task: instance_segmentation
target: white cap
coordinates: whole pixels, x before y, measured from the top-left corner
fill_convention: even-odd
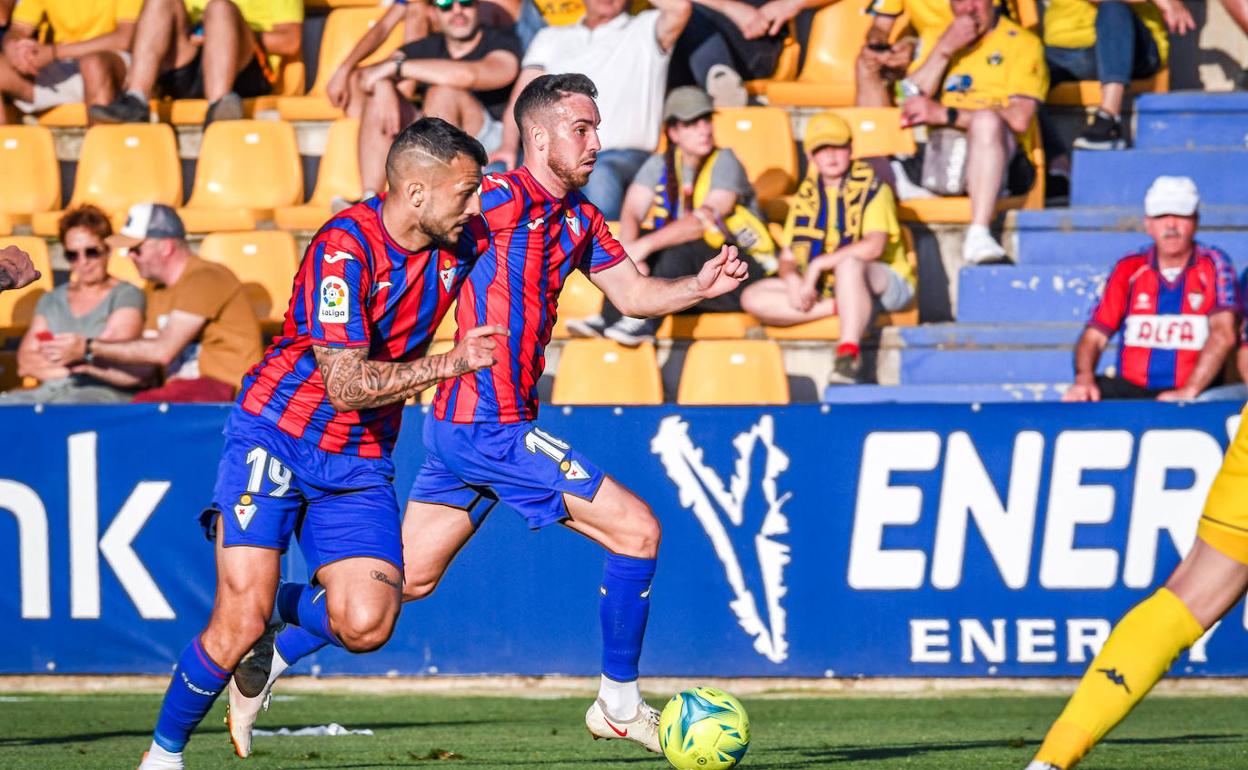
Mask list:
[[[1183,176],[1159,176],[1153,182],[1146,194],[1144,203],[1145,213],[1147,217],[1157,217],[1166,215],[1191,216],[1196,215],[1199,205],[1199,194],[1195,183],[1191,178]]]

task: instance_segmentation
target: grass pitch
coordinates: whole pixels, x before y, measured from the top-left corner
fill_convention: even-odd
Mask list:
[[[298,727],[336,722],[352,728],[372,728],[373,737],[256,737],[254,756],[244,764],[233,756],[222,722],[224,707],[220,702],[187,747],[188,770],[269,770],[275,768],[362,770],[373,768],[577,768],[583,770],[661,770],[667,763],[630,743],[591,740],[583,727],[584,698],[532,699],[414,695],[299,694],[282,698],[260,719],[259,728]],[[941,698],[844,697],[838,698],[743,698],[752,720],[753,740],[743,768],[778,769],[838,768],[940,770],[1022,770],[1063,700],[1055,697],[958,695]],[[82,695],[0,694],[0,768],[7,770],[75,770],[79,768],[134,768],[147,745],[159,703],[158,695]],[[1081,765],[1081,770],[1140,770],[1170,768],[1223,770],[1248,767],[1248,708],[1241,697],[1161,697],[1146,702]]]

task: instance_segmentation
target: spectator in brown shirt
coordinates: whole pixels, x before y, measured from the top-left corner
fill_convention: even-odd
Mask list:
[[[189,250],[182,221],[172,208],[157,204],[142,204],[131,207],[126,225],[107,241],[110,246],[127,250],[148,283],[146,291],[147,316],[142,339],[125,342],[104,342],[76,335],[61,335],[44,345],[51,355],[75,368],[92,366],[99,359],[113,363],[149,365],[163,376],[163,385],[136,394],[135,402],[231,401],[247,368],[261,357],[260,325],[238,279],[226,267],[199,259]]]

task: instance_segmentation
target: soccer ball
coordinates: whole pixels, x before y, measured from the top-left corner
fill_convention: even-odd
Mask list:
[[[749,718],[742,704],[733,696],[718,689],[707,687],[697,687],[677,694],[668,702],[661,714],[659,729],[660,744],[668,761],[678,770],[727,770],[737,765],[745,755],[749,744]]]

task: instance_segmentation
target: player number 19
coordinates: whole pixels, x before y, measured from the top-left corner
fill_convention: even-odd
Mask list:
[[[250,468],[250,473],[247,487],[247,491],[251,493],[260,493],[262,480],[267,460],[268,478],[276,486],[269,494],[274,497],[281,497],[289,490],[293,472],[276,458],[270,457],[264,447],[255,447],[248,453],[246,461]]]

